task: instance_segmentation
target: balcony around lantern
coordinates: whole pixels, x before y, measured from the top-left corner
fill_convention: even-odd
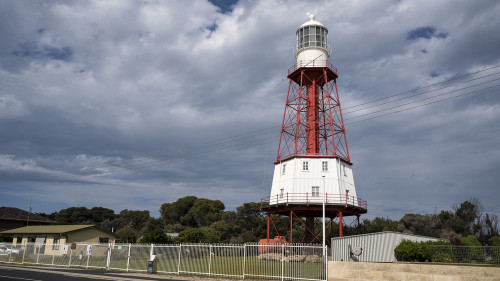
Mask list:
[[[332,71],[337,75],[338,75],[338,71],[336,67],[335,67],[327,60],[300,60],[297,64],[292,67],[288,69],[288,75],[289,75],[298,69],[302,68],[303,67],[326,67]]]
[[[266,198],[261,198],[261,209],[272,207],[294,205],[323,205],[323,194],[303,193],[285,193],[283,194],[278,194],[270,196]],[[367,201],[357,197],[344,194],[331,194],[325,193],[325,205],[332,206],[340,206],[351,207],[367,211]]]

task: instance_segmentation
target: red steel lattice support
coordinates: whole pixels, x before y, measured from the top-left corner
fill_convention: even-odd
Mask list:
[[[289,83],[286,104],[283,116],[279,145],[276,162],[280,162],[295,157],[338,157],[350,163],[350,159],[336,82],[337,77],[337,70],[328,62],[325,67],[302,67],[297,69],[294,67],[292,72],[288,75]]]

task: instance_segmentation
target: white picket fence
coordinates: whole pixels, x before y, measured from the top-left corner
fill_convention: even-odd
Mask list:
[[[155,255],[156,272],[180,274],[190,274],[239,278],[260,278],[298,280],[326,280],[327,274],[327,260],[322,246],[298,244],[277,244],[261,245],[254,243],[248,244],[175,244],[171,245],[139,244],[88,244],[80,243],[51,245],[47,244],[28,243],[21,245],[15,245],[11,243],[0,243],[4,250],[0,251],[0,262],[23,264],[34,264],[54,266],[96,268],[142,272],[146,272],[150,256]]]

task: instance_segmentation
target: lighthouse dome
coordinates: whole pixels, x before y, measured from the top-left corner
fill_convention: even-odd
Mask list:
[[[315,20],[315,16],[312,14],[310,14],[308,15],[310,20],[301,25],[301,27],[307,26],[310,25],[323,26],[324,28],[324,25],[320,22]],[[326,30],[326,27],[325,28]]]

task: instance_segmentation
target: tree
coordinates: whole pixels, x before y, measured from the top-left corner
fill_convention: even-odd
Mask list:
[[[224,204],[221,201],[217,200],[201,199],[197,199],[186,215],[186,216],[190,216],[195,220],[198,227],[208,226],[212,223],[220,220],[222,216],[222,212],[225,208]]]
[[[135,243],[137,238],[137,231],[134,229],[128,226],[125,226],[116,231],[115,235],[123,242],[128,243]]]
[[[432,218],[434,217],[430,215],[412,214],[405,214],[400,220],[397,227],[398,231],[407,233],[426,236],[439,237],[440,233],[439,223]]]
[[[150,217],[150,215],[149,211],[145,210],[141,211],[137,210],[130,210],[124,209],[126,210],[122,210],[119,214],[119,218],[122,222],[123,220],[124,225],[132,228],[138,231],[143,228],[146,223]]]
[[[363,220],[360,226],[360,232],[363,233],[370,233],[386,231],[397,231],[398,223],[397,221],[394,221],[388,218],[379,217],[375,217],[371,222],[369,219],[363,219]]]
[[[194,196],[185,196],[187,197],[180,198],[176,201],[172,203],[166,203],[162,204],[160,209],[161,217],[165,220],[165,224],[172,224],[179,223],[182,217],[186,215],[189,210],[190,210],[194,203],[198,198]]]
[[[187,229],[179,233],[179,237],[182,241],[182,242],[201,243],[202,239],[204,238],[204,234],[200,229],[196,229],[190,228],[191,229]]]
[[[481,227],[481,223],[480,223],[484,208],[481,203],[477,198],[472,198],[472,199],[462,202],[459,207],[455,206],[453,208],[458,219],[458,222],[454,226],[456,232],[461,234],[464,236],[479,233]]]
[[[237,215],[239,219],[239,224],[242,230],[246,230],[252,232],[255,236],[259,236],[262,234],[262,230],[266,227],[266,220],[264,214],[259,207],[261,207],[260,203],[254,202],[245,203],[241,206],[237,208]]]
[[[156,230],[163,230],[164,228],[164,223],[162,218],[158,218],[158,219],[150,217],[144,225],[142,229],[140,229],[139,234],[139,236],[143,235],[147,233],[150,233]]]
[[[64,209],[63,209],[59,211],[55,217],[56,222],[60,224],[76,224],[89,223],[93,223],[93,217],[91,211],[85,207],[72,207]]]
[[[142,238],[139,239],[138,243],[143,243],[162,244],[172,244],[173,242],[172,238],[167,235],[162,231],[159,229],[157,229],[149,233],[144,234]]]
[[[107,219],[100,224],[100,228],[101,227],[104,229],[113,233],[117,231],[119,229],[125,226],[125,222],[119,218],[117,217],[118,218],[111,219]]]
[[[56,219],[57,212],[53,212],[49,214],[43,213],[44,212],[39,212],[35,214],[49,219],[50,220],[55,221]]]
[[[161,216],[164,220],[166,225],[174,225],[177,223],[187,227],[199,227],[208,226],[212,223],[221,219],[225,208],[224,204],[220,201],[201,198],[198,198],[194,196],[189,196],[178,199],[175,203],[163,203],[160,209]]]
[[[55,212],[49,215],[42,214],[50,219],[54,220],[60,224],[99,224],[106,220],[110,220],[116,217],[116,216],[113,210],[102,207],[94,207],[91,209],[84,207],[72,207],[63,209],[58,212]]]
[[[101,223],[106,220],[115,218],[116,216],[113,210],[107,208],[101,207],[93,207],[90,211],[92,215],[92,222],[95,223]]]

